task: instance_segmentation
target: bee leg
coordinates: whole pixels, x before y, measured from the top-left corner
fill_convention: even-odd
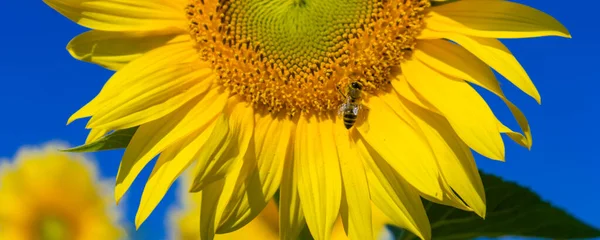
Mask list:
[[[345,94],[341,91],[339,83],[337,83],[336,86],[337,91],[345,98],[347,98]]]

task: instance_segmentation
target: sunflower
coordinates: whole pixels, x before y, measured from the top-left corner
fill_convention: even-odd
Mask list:
[[[56,151],[63,146],[48,144],[42,150],[26,148],[18,152],[16,159],[11,163],[3,162],[0,168],[0,239],[23,240],[56,240],[119,239],[124,236],[124,231],[117,223],[119,216],[113,207],[107,191],[109,186],[97,180],[95,167],[84,158]]]
[[[199,225],[201,194],[197,193],[188,194],[187,189],[179,187],[178,198],[181,206],[171,209],[168,214],[170,234],[170,240],[195,240],[200,239],[200,230]],[[270,201],[260,214],[249,223],[240,229],[230,233],[214,236],[218,240],[225,240],[248,239],[249,236],[260,236],[260,239],[267,240],[275,240],[279,239],[279,225],[278,207],[275,201]],[[388,232],[384,225],[390,220],[381,212],[374,208],[372,223],[375,231],[375,239],[385,239]],[[341,240],[348,239],[345,233],[341,219],[338,219],[332,230],[331,240]],[[191,182],[192,176],[188,170],[188,174],[184,174],[179,183],[180,186],[188,186]]]
[[[51,7],[82,26],[93,29],[74,38],[66,48],[75,58],[97,64],[116,71],[97,96],[73,115],[68,122],[88,117],[89,143],[116,130],[138,127],[125,151],[116,180],[115,195],[118,202],[143,168],[156,156],[160,155],[146,184],[136,218],[136,226],[146,219],[175,180],[191,163],[195,163],[195,178],[189,190],[202,194],[200,224],[202,239],[212,239],[216,233],[227,233],[239,229],[256,217],[280,188],[280,237],[293,240],[305,223],[315,239],[328,239],[339,214],[351,239],[372,239],[371,202],[390,217],[392,222],[424,239],[430,238],[430,227],[420,197],[485,216],[485,194],[470,149],[490,159],[504,160],[503,133],[527,149],[531,146],[530,128],[522,112],[504,96],[492,69],[540,103],[540,95],[527,74],[512,54],[497,38],[527,38],[543,36],[570,37],[568,31],[551,16],[522,4],[498,0],[431,1],[339,0],[137,0],[43,0]],[[499,121],[474,86],[488,90],[504,101],[521,128],[520,132],[512,130]]]

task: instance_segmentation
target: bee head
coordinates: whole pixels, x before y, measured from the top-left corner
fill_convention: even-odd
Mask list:
[[[352,82],[351,85],[351,87],[359,90],[362,90],[362,84],[361,84],[358,82]]]

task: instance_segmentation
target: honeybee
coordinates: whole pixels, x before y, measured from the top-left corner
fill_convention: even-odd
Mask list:
[[[345,99],[345,103],[341,104],[337,114],[342,117],[346,129],[350,129],[355,123],[358,117],[359,112],[362,107],[360,103],[361,99],[362,92],[363,86],[360,82],[356,81],[349,83],[345,94],[341,91],[338,84],[337,90],[343,95]]]

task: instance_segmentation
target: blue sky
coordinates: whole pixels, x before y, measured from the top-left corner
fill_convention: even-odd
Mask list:
[[[571,32],[573,39],[564,39],[555,37],[504,41],[526,69],[542,95],[542,106],[505,81],[501,82],[508,96],[528,117],[533,133],[533,147],[530,152],[507,140],[506,153],[507,161],[503,163],[477,157],[477,162],[481,169],[529,187],[557,206],[561,207],[593,226],[600,228],[600,209],[597,204],[600,194],[600,181],[598,175],[600,160],[597,153],[600,131],[598,124],[599,111],[597,93],[600,86],[597,71],[597,57],[600,53],[597,46],[597,27],[592,25],[590,19],[598,14],[596,10],[600,2],[587,0],[584,4],[568,4],[563,1],[545,1],[521,0],[520,2],[533,6],[552,15],[564,24]],[[86,30],[52,10],[41,1],[0,1],[0,9],[5,10],[0,16],[3,32],[0,42],[3,58],[0,65],[0,126],[0,157],[12,157],[21,145],[34,145],[58,139],[73,145],[84,142],[87,132],[84,128],[85,121],[78,121],[66,127],[66,120],[71,114],[97,94],[106,80],[111,76],[111,72],[95,65],[77,61],[70,57],[65,48],[70,39]],[[166,234],[164,226],[165,213],[173,204],[175,189],[172,189],[158,208],[138,232],[138,238]],[[127,195],[125,203],[127,221],[132,224],[143,185],[151,169],[145,169]],[[103,176],[113,178],[116,174],[122,151],[114,151],[91,154],[99,164]],[[499,117],[514,129],[518,129],[509,112],[500,100],[487,93],[483,93]]]

